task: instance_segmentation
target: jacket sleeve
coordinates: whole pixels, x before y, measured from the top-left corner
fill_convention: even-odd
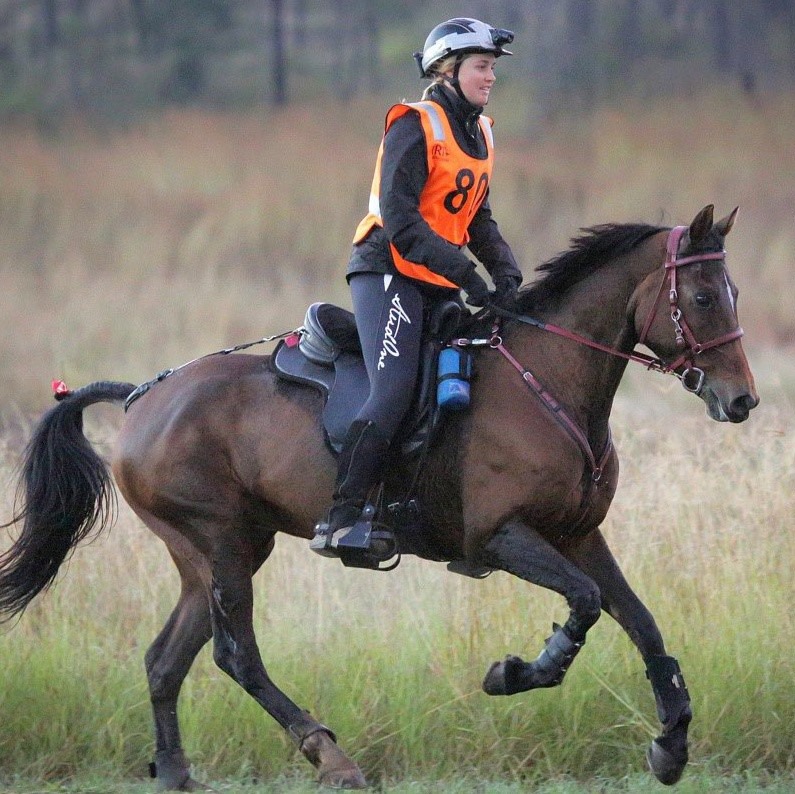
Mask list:
[[[522,283],[523,276],[509,245],[502,236],[497,225],[492,216],[487,194],[469,226],[470,239],[468,247],[472,253],[484,266],[495,283],[501,278],[511,278],[516,280],[517,286]]]
[[[419,212],[420,195],[428,177],[424,135],[418,114],[411,112],[399,118],[389,127],[384,139],[380,186],[380,209],[386,235],[403,258],[423,266],[464,288],[475,271],[475,265],[463,252],[434,232]]]

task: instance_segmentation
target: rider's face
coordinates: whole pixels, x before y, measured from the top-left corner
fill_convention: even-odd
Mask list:
[[[488,103],[490,91],[496,79],[495,70],[496,57],[491,54],[485,53],[466,56],[460,66],[458,76],[459,84],[464,97],[474,106],[483,107]],[[448,75],[452,77],[452,72]]]

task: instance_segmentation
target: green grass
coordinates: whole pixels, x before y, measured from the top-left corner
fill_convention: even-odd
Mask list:
[[[501,794],[523,794],[530,791],[536,794],[656,794],[665,789],[647,775],[632,774],[617,778],[596,778],[586,781],[579,781],[563,777],[547,780],[525,780],[513,783],[465,776],[455,778],[406,782],[383,781],[374,789],[385,794]],[[676,786],[677,794],[790,794],[795,786],[795,777],[788,775],[753,774],[725,775],[703,769],[695,772]],[[0,779],[0,792],[12,794],[149,794],[153,789],[151,781],[132,782],[96,775],[81,781],[60,781],[49,784],[33,784],[18,778]],[[230,794],[313,794],[318,791],[317,784],[312,780],[296,775],[265,782],[250,778],[229,779],[213,782],[213,790]]]
[[[636,649],[607,617],[596,626],[561,688],[490,699],[479,688],[488,664],[508,653],[535,656],[554,621],[566,618],[562,599],[499,573],[479,583],[445,573],[442,566],[408,559],[392,574],[345,570],[334,561],[311,557],[300,541],[284,537],[257,580],[256,630],[269,672],[290,696],[337,732],[342,747],[359,763],[371,781],[399,786],[416,779],[431,787],[444,781],[487,780],[498,787],[570,778],[568,786],[643,779],[645,748],[658,730],[652,697]],[[687,779],[731,779],[724,791],[740,790],[741,781],[783,780],[795,770],[790,726],[795,722],[795,671],[788,640],[794,633],[790,569],[795,540],[786,529],[795,481],[795,431],[783,406],[769,400],[745,426],[719,426],[702,416],[700,406],[684,393],[669,394],[669,409],[633,398],[634,376],[616,408],[615,435],[624,462],[622,486],[605,528],[616,556],[659,622],[671,653],[679,658],[693,698],[692,750]],[[110,538],[79,550],[52,590],[37,600],[17,625],[0,636],[0,776],[45,783],[106,777],[128,782],[141,776],[152,754],[150,714],[141,658],[176,598],[177,577],[159,543],[124,509]],[[276,724],[215,666],[206,648],[186,681],[180,705],[185,747],[202,780],[271,781],[286,775],[311,780],[311,770]],[[113,431],[104,424],[92,432],[101,440]]]

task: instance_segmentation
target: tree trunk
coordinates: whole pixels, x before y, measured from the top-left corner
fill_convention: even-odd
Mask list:
[[[272,34],[272,70],[273,102],[278,106],[285,106],[288,100],[287,91],[287,76],[286,53],[283,7],[283,0],[272,0],[273,17]]]
[[[60,40],[60,32],[58,22],[56,0],[43,0],[42,8],[44,27],[44,37],[45,43],[48,48],[52,48],[58,44]]]

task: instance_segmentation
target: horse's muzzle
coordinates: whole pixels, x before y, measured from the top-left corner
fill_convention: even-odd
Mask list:
[[[758,405],[759,399],[755,392],[744,391],[734,396],[724,396],[723,400],[714,389],[707,386],[697,395],[706,403],[708,415],[714,420],[720,422],[740,423],[747,420],[751,410]]]

